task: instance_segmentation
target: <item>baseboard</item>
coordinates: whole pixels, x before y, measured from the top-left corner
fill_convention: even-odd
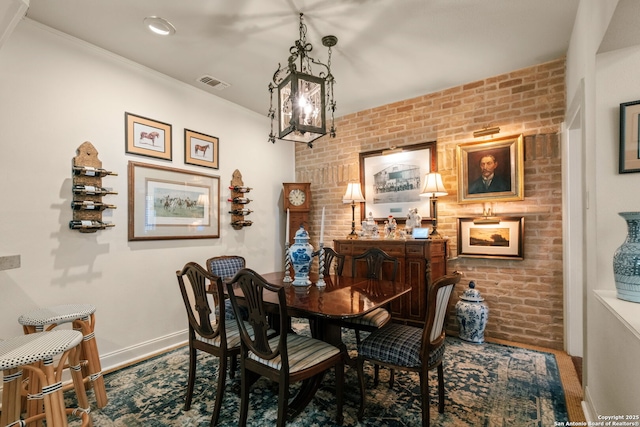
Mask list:
[[[584,399],[582,403],[583,410],[586,420],[590,423],[597,421],[596,419],[597,413],[594,407],[592,399],[590,397],[589,388],[587,385],[584,389]]]
[[[173,348],[185,345],[188,341],[188,332],[187,329],[170,334],[113,352],[100,355],[101,364],[103,373],[114,371],[130,365],[147,359],[157,354],[163,353]]]

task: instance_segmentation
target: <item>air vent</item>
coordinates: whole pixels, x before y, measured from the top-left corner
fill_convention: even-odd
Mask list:
[[[213,77],[208,75],[203,75],[205,76],[200,77],[197,81],[219,91],[227,88],[230,87],[230,84],[222,81]]]

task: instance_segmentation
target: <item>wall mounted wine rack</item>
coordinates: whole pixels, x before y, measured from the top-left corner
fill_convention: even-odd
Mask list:
[[[102,163],[98,158],[98,152],[92,144],[87,141],[80,145],[77,150],[77,156],[73,158],[72,173],[72,185],[73,199],[71,206],[73,213],[73,218],[69,223],[69,227],[84,233],[91,233],[114,226],[114,224],[103,222],[102,214],[105,209],[116,209],[114,205],[103,203],[102,196],[117,193],[102,187],[102,178],[109,175],[117,176],[117,174],[102,168]]]
[[[232,176],[231,184],[229,188],[231,191],[231,198],[227,201],[231,202],[231,209],[229,213],[231,214],[231,225],[236,230],[240,230],[244,227],[250,226],[254,223],[250,220],[246,220],[246,216],[253,212],[246,206],[252,201],[248,198],[248,194],[251,190],[251,188],[245,186],[240,171],[236,169]]]

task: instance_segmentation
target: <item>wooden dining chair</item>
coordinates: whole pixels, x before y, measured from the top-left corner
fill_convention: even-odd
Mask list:
[[[363,253],[352,257],[352,277],[364,277],[372,279],[381,279],[395,281],[399,265],[399,260],[389,255],[381,249],[373,247],[368,249]],[[381,307],[360,317],[352,318],[344,321],[342,325],[355,330],[357,344],[361,342],[360,331],[367,331],[371,332],[387,324],[391,319],[391,315],[388,309]],[[361,264],[366,262],[366,268],[363,275]],[[370,292],[376,292],[376,289],[371,289]]]
[[[223,255],[209,258],[205,264],[208,272],[223,279],[223,280],[232,278],[238,271],[246,266],[246,261],[244,257],[236,255]],[[227,320],[234,320],[235,318],[228,298],[225,302],[225,315]],[[246,318],[246,311],[243,311],[244,318]]]
[[[235,370],[233,368],[237,363],[237,357],[240,353],[240,335],[236,321],[225,321],[224,289],[221,277],[212,275],[195,262],[188,262],[181,271],[175,271],[185,306],[188,320],[189,350],[189,363],[188,380],[184,411],[189,410],[191,406],[196,373],[197,350],[203,351],[217,357],[219,361],[217,388],[214,409],[210,423],[211,427],[218,423],[225,386],[228,358],[232,359],[230,375],[233,379]],[[210,302],[211,295],[207,295],[207,286],[210,282],[213,286],[213,299],[216,309],[220,314],[213,317]]]
[[[373,332],[361,342],[358,348],[357,368],[361,395],[360,407],[358,413],[358,419],[362,421],[365,404],[365,389],[364,362],[369,361],[377,365],[386,366],[394,370],[419,372],[422,406],[422,426],[429,426],[430,420],[429,407],[430,409],[428,378],[428,371],[437,367],[438,381],[439,412],[444,413],[444,383],[443,360],[445,348],[445,334],[444,327],[447,310],[454,286],[460,281],[461,274],[456,272],[438,279],[428,287],[427,302],[427,313],[424,327],[420,328],[406,325],[391,323]]]
[[[336,263],[334,267],[334,271],[336,275],[340,276],[342,275],[345,261],[345,255],[337,253],[334,249],[330,248],[324,248],[324,270],[323,272],[324,276],[331,275],[331,267],[335,259]],[[321,255],[319,250],[312,253],[312,258]]]
[[[263,376],[279,384],[277,426],[285,426],[289,410],[289,385],[319,375],[331,368],[335,368],[337,410],[336,422],[341,425],[343,419],[342,408],[344,381],[344,370],[343,355],[337,347],[317,339],[292,333],[288,328],[288,318],[285,288],[268,283],[259,274],[249,269],[241,269],[227,285],[228,292],[241,336],[241,404],[239,426],[246,426],[249,406],[249,387],[258,377]],[[267,316],[267,304],[265,300],[266,293],[276,293],[277,299],[281,334],[269,338],[269,322]],[[238,320],[241,306],[247,307],[248,313],[248,321]],[[242,299],[235,294],[237,288],[242,294]]]

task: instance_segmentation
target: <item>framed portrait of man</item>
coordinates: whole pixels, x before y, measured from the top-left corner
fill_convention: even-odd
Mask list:
[[[473,203],[524,200],[524,176],[523,139],[522,135],[518,135],[484,141],[464,143],[457,146],[458,172],[458,203]]]

